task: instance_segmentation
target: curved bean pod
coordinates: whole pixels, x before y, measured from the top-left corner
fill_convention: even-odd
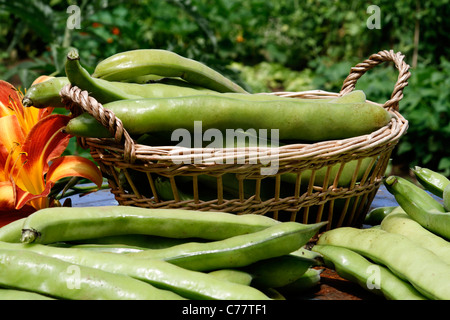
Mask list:
[[[103,237],[107,236],[129,234],[142,234],[175,238],[200,238],[214,240],[225,239],[234,236],[258,231],[281,223],[266,216],[248,214],[244,215],[237,215],[220,212],[207,212],[178,209],[151,209],[128,206],[102,206],[100,207],[57,207],[41,209],[27,217],[23,225],[21,241],[27,243],[51,243]]]
[[[319,269],[309,268],[303,275],[293,282],[285,286],[276,289],[284,295],[297,295],[302,294],[307,291],[319,285],[320,284],[321,276],[323,269]]]
[[[290,254],[277,257],[258,261],[244,268],[244,270],[252,275],[252,285],[259,288],[279,288],[291,284],[301,277],[310,267],[315,266],[317,261]]]
[[[182,299],[180,296],[170,291],[158,289],[146,283],[122,274],[116,274],[47,256],[25,249],[6,249],[2,246],[0,250],[0,264],[2,272],[0,272],[0,285],[16,289],[26,290],[62,299],[89,300],[93,299],[100,300],[140,300],[169,299],[173,300]],[[21,244],[8,244],[8,247],[14,247]]]
[[[400,206],[386,206],[384,207],[379,207],[375,208],[370,211],[369,211],[364,220],[364,223],[368,224],[373,226],[378,225],[382,222],[385,217],[397,208]]]
[[[138,135],[155,132],[171,132],[181,128],[193,133],[195,121],[202,120],[202,130],[217,129],[224,132],[228,129],[241,129],[268,130],[267,136],[271,137],[271,129],[278,129],[279,140],[288,140],[319,141],[331,139],[342,139],[367,134],[384,126],[389,123],[391,116],[387,110],[379,106],[368,103],[352,103],[344,104],[320,102],[315,103],[298,101],[296,99],[282,100],[251,101],[242,99],[203,94],[201,95],[169,98],[116,101],[105,104],[104,108],[111,110],[122,122],[126,130],[132,135]],[[67,125],[66,132],[76,136],[106,138],[112,136],[108,129],[102,126],[94,117],[87,113],[84,113],[72,119]]]
[[[10,289],[0,289],[0,300],[54,300],[54,298],[50,298],[50,297],[33,292],[20,290]]]
[[[187,58],[166,50],[154,49],[139,49],[118,53],[100,62],[96,67],[92,76],[97,78],[101,78],[107,80],[114,80],[119,81],[140,76],[151,74],[167,77],[179,77],[191,83],[220,92],[233,92],[248,93],[238,85],[211,68],[195,60]]]
[[[22,231],[22,227],[24,222],[26,218],[20,218],[22,219],[15,220],[0,228],[0,241],[9,242],[20,242],[21,235]]]
[[[47,80],[43,82],[37,83],[30,87],[26,92],[22,101],[23,105],[26,107],[34,107],[38,108],[55,107],[59,107],[64,108],[65,106],[62,102],[59,94],[62,88],[69,83],[70,83],[67,77],[55,77]]]
[[[108,245],[112,246],[117,245],[121,245],[133,247],[137,247],[145,249],[158,249],[165,248],[184,243],[189,242],[205,242],[209,240],[197,238],[174,238],[155,236],[140,234],[125,234],[123,235],[117,235],[93,238],[86,239],[82,239],[75,241],[68,242],[69,245],[93,245],[91,246],[100,245]]]
[[[322,254],[326,266],[335,269],[340,276],[350,281],[357,283],[363,288],[377,295],[381,295],[390,300],[425,300],[425,297],[418,292],[413,286],[397,277],[388,269],[380,265],[372,263],[359,254],[346,248],[330,245],[316,245],[311,249]]]
[[[447,185],[445,189],[444,188],[443,197],[443,204],[446,211],[450,211],[450,185]]]
[[[190,270],[203,271],[209,271],[217,269],[244,267],[261,260],[283,256],[297,250],[306,244],[319,230],[326,222],[305,225],[295,222],[283,222],[260,231],[228,238],[223,240],[204,243],[188,243],[164,249],[156,250],[147,250],[139,252],[127,254],[127,256],[142,259],[162,259],[176,265]],[[310,263],[311,259],[296,257],[303,260]]]
[[[414,169],[411,169],[417,179],[424,188],[433,194],[441,198],[443,197],[443,193],[446,186],[450,184],[450,180],[441,174],[427,168],[423,168],[415,165]]]
[[[443,260],[450,264],[450,242],[449,242],[426,229],[408,215],[401,207],[397,207],[393,212],[386,216],[381,223],[381,228],[388,232],[400,234],[408,238],[413,241],[418,245],[423,247],[433,252]]]
[[[321,235],[317,243],[320,245],[332,245],[346,248],[354,251],[378,264],[388,267],[394,274],[402,279],[411,283],[421,294],[430,299],[435,299],[450,300],[450,266],[429,250],[417,245],[406,237],[401,235],[387,232],[378,228],[360,229],[349,227],[341,227],[326,232]]]
[[[14,248],[18,251],[25,251],[29,254],[37,254],[43,257],[42,259],[52,259],[61,261],[65,265],[76,265],[103,273],[109,274],[129,280],[131,289],[136,281],[156,290],[155,292],[161,294],[160,300],[165,297],[175,299],[180,296],[190,299],[233,299],[237,300],[246,299],[267,299],[267,297],[258,290],[247,286],[221,280],[208,274],[188,270],[160,260],[150,260],[134,259],[124,255],[88,251],[71,248],[60,248],[37,244],[16,244],[0,243],[0,248]],[[49,282],[57,274],[56,270],[51,274],[46,274]],[[105,286],[105,290],[115,291],[114,288]],[[42,280],[43,276],[35,281]],[[87,277],[92,273],[86,273]],[[135,287],[138,293],[139,287]],[[95,291],[91,295],[95,297]],[[120,294],[120,292],[111,294]]]
[[[393,194],[396,200],[402,208],[408,215],[427,229],[447,239],[450,239],[450,212],[447,212],[442,204],[425,191],[411,182],[403,178],[394,176],[391,176],[385,179],[385,184],[389,192]]]
[[[215,270],[208,273],[208,274],[218,278],[224,280],[244,285],[251,285],[252,278],[253,278],[251,274],[247,272],[241,270],[235,269],[218,269],[220,270]]]

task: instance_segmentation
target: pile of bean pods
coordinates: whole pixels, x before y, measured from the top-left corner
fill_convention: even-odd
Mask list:
[[[402,177],[390,176],[385,179],[385,184],[389,192],[393,194],[399,206],[374,208],[366,217],[366,222],[373,227],[361,229],[346,227],[334,229],[323,233],[312,250],[321,254],[326,264],[337,271],[342,277],[359,284],[364,288],[388,299],[403,300],[450,300],[450,211],[449,205],[450,197],[450,182],[445,176],[426,168],[415,167],[413,171],[421,187]]]
[[[366,102],[365,95],[361,90],[343,96],[329,99],[305,99],[282,97],[272,95],[250,94],[241,87],[216,71],[197,61],[183,57],[171,51],[154,49],[142,49],[118,53],[100,62],[91,75],[80,63],[80,57],[76,49],[68,53],[65,67],[66,77],[59,77],[37,84],[29,89],[24,97],[23,105],[40,108],[50,106],[63,106],[59,94],[63,86],[69,83],[86,91],[120,119],[130,135],[137,137],[143,134],[170,133],[174,130],[182,128],[192,132],[195,121],[202,121],[202,128],[222,130],[233,129],[263,129],[267,130],[278,129],[279,140],[299,140],[313,142],[325,140],[348,138],[370,133],[388,124],[392,116],[386,109],[374,104]],[[93,137],[112,137],[111,132],[97,121],[87,112],[69,121],[66,131],[76,136]]]
[[[305,224],[294,222],[280,222],[265,216],[249,214],[241,215],[219,212],[207,212],[176,209],[152,209],[123,206],[105,206],[101,207],[53,207],[39,210],[27,217],[13,222],[0,229],[0,299],[64,299],[87,300],[91,299],[114,300],[124,299],[143,300],[215,299],[220,300],[252,300],[285,299],[287,295],[300,294],[320,282],[320,271],[314,268],[318,263],[318,254],[303,248],[325,223]]]
[[[77,49],[68,53],[65,68],[66,76],[56,77],[34,85],[26,91],[23,101],[24,106],[39,108],[49,107],[65,107],[60,96],[61,89],[67,85],[76,86],[87,92],[120,119],[124,127],[138,144],[154,146],[172,146],[182,142],[184,147],[199,147],[189,138],[190,143],[171,138],[176,129],[188,130],[194,136],[195,124],[201,121],[201,128],[205,132],[210,129],[222,133],[221,139],[201,139],[202,146],[211,148],[236,147],[272,146],[271,129],[278,129],[277,146],[289,143],[312,143],[325,140],[341,139],[370,133],[389,123],[391,116],[387,110],[377,105],[367,102],[363,91],[356,90],[339,97],[306,99],[286,97],[268,94],[250,93],[218,72],[195,60],[189,59],[167,50],[151,49],[143,49],[120,52],[99,62],[92,75],[83,67]],[[352,181],[355,168],[359,168],[358,178],[363,176],[374,159],[368,158],[361,161],[355,160],[349,163],[342,169],[340,164],[335,165],[329,173],[327,166],[317,170],[305,170],[301,176],[301,185],[308,185],[310,177],[314,177],[316,185],[323,185],[327,176],[332,184],[338,171],[340,172],[338,186],[347,185]],[[88,113],[83,113],[71,119],[64,130],[75,137],[112,138],[112,132]],[[244,181],[245,197],[252,195],[258,187],[263,201],[272,198],[275,185],[274,179],[264,179],[259,188],[254,181]],[[201,200],[208,201],[217,197],[217,180],[205,175],[198,175]],[[234,174],[225,174],[222,179],[224,197],[229,199],[239,196],[239,182]],[[177,177],[176,182],[180,200],[193,200],[192,177]],[[168,178],[160,176],[154,183],[159,198],[165,201],[175,200]],[[291,196],[298,174],[287,173],[281,175],[281,196]],[[137,186],[148,186],[147,178],[131,168],[128,173]],[[138,189],[142,195],[152,197],[154,191],[144,187]],[[122,187],[132,193],[134,189],[126,183],[126,178],[118,178],[124,181]],[[233,140],[225,139],[227,130],[235,130]],[[260,130],[267,130],[267,139],[253,133]]]

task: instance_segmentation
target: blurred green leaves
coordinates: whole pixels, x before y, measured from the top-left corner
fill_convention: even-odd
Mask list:
[[[0,0],[0,77],[26,87],[40,74],[63,75],[65,54],[70,47],[78,48],[85,67],[91,71],[99,61],[117,52],[140,48],[158,48],[170,50],[205,63],[241,84],[249,91],[258,92],[274,90],[299,91],[314,89],[338,92],[351,67],[380,50],[391,49],[405,53],[406,61],[414,67],[399,110],[411,122],[408,131],[394,151],[393,160],[409,165],[421,164],[450,175],[450,151],[446,146],[450,133],[450,99],[449,94],[450,64],[448,60],[450,48],[447,44],[450,40],[450,0],[431,0],[426,2],[415,0],[396,1],[380,0],[375,3],[380,9],[380,29],[368,29],[367,24],[369,2],[354,0],[339,1],[319,0],[293,0],[277,1],[255,0],[103,0],[99,1],[35,0],[10,1]],[[357,88],[364,90],[369,100],[382,103],[389,98],[398,75],[391,63],[372,69],[358,81]],[[77,5],[80,9],[80,29],[66,29],[69,5]]]

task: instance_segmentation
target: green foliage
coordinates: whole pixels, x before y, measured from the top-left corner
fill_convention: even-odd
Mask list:
[[[314,89],[338,92],[351,67],[380,50],[389,49],[402,52],[412,67],[412,75],[399,109],[410,122],[408,131],[394,151],[393,160],[410,166],[420,164],[450,175],[450,156],[445,145],[450,133],[450,100],[448,95],[450,64],[446,57],[450,56],[450,47],[446,45],[450,40],[450,0],[419,1],[415,0],[396,1],[380,0],[373,4],[378,5],[380,28],[369,28],[367,23],[374,13],[368,10],[371,3],[355,0],[340,1],[318,0],[293,0],[277,1],[255,0],[136,0],[68,1],[64,0],[38,1],[27,0],[17,1],[0,0],[0,74],[2,79],[9,80],[26,88],[40,74],[62,75],[66,51],[71,47],[79,48],[84,67],[91,71],[99,61],[117,52],[140,48],[158,48],[170,50],[205,63],[233,79],[252,92],[275,91],[300,91]],[[398,75],[391,63],[374,68],[358,81],[357,88],[365,90],[369,100],[382,103],[389,98]],[[70,4],[80,7],[80,28],[70,29],[66,25],[72,13],[67,11]]]
[[[415,70],[409,82],[409,87],[406,91],[401,110],[406,116],[409,122],[409,129],[398,149],[399,160],[410,161],[412,165],[420,165],[426,167],[434,168],[442,172],[447,176],[450,176],[450,151],[447,146],[450,138],[450,62],[443,57],[439,66],[427,65]]]

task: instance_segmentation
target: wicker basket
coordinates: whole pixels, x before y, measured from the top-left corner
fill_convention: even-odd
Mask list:
[[[275,95],[305,98],[323,98],[336,97],[353,91],[358,79],[368,70],[385,61],[392,61],[400,73],[390,99],[381,105],[391,113],[392,119],[388,125],[370,134],[346,139],[308,144],[293,144],[281,146],[277,148],[191,149],[189,153],[184,152],[184,161],[180,161],[180,146],[150,146],[136,143],[124,129],[120,120],[84,91],[69,85],[61,90],[62,100],[74,115],[84,112],[89,112],[114,134],[115,139],[79,138],[78,142],[90,151],[93,158],[99,165],[103,174],[108,180],[111,190],[119,204],[151,208],[177,208],[208,211],[221,211],[239,214],[251,213],[268,215],[281,221],[291,220],[306,223],[328,221],[327,229],[343,226],[360,226],[383,179],[393,149],[402,135],[407,131],[408,123],[397,110],[410,74],[408,65],[403,61],[404,55],[391,51],[381,51],[352,68],[339,93],[334,93],[317,90],[305,92],[284,92],[270,93]],[[169,184],[173,199],[162,200],[156,191],[155,183],[159,177],[164,177]],[[261,175],[261,169],[265,164],[254,160],[264,158],[278,161],[278,171],[272,175]],[[228,193],[224,180],[234,180],[236,193]],[[213,188],[201,185],[202,176],[213,180]],[[182,195],[181,186],[189,189],[192,197],[186,200]],[[287,173],[292,181],[288,184],[284,181]],[[209,197],[202,197],[206,189]],[[351,178],[342,182],[344,175]],[[194,161],[202,156],[203,161]]]

